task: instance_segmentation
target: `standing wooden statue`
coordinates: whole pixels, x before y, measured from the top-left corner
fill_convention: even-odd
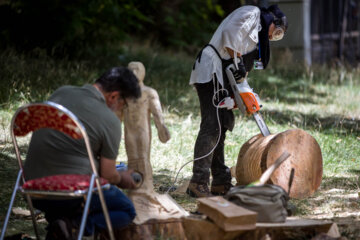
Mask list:
[[[140,62],[129,62],[128,67],[138,78],[142,94],[140,98],[135,101],[126,102],[128,106],[124,109],[123,115],[125,132],[125,146],[128,158],[128,167],[142,173],[144,180],[142,186],[135,191],[142,192],[151,192],[154,190],[152,169],[150,160],[151,132],[151,116],[152,116],[158,132],[158,136],[161,142],[165,143],[171,138],[168,130],[164,123],[161,106],[158,94],[156,90],[143,84],[143,81],[145,77],[145,66]]]
[[[118,117],[123,120],[124,124],[125,140],[125,146],[128,159],[128,168],[135,170],[143,175],[143,183],[140,188],[126,192],[133,203],[136,210],[137,215],[130,226],[115,232],[115,237],[120,239],[155,239],[159,233],[165,238],[180,239],[184,239],[185,237],[182,227],[182,218],[190,214],[182,208],[167,194],[159,194],[154,191],[153,180],[153,174],[150,160],[151,142],[151,119],[152,117],[158,132],[158,136],[161,142],[165,143],[171,138],[168,130],[164,123],[161,106],[158,94],[156,90],[144,85],[143,81],[145,77],[145,66],[140,62],[129,62],[128,67],[137,76],[141,90],[141,97],[134,101],[127,102],[127,107],[121,112],[117,112]]]

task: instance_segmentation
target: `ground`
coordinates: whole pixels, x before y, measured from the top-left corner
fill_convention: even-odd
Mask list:
[[[304,129],[316,139],[321,148],[323,160],[323,174],[322,183],[313,196],[299,200],[290,200],[296,207],[295,217],[329,220],[337,222],[341,235],[350,239],[360,239],[360,201],[359,197],[360,151],[360,95],[359,68],[348,71],[344,81],[331,80],[328,75],[329,69],[324,68],[323,72],[292,74],[293,68],[283,70],[269,69],[266,74],[253,72],[249,83],[259,94],[263,101],[262,114],[272,134],[294,128]],[[176,54],[164,55],[153,52],[149,55],[125,53],[126,59],[142,59],[148,71],[144,82],[158,91],[163,106],[165,122],[171,134],[171,140],[163,145],[157,138],[157,130],[153,124],[152,129],[151,161],[153,168],[156,191],[162,192],[172,184],[179,169],[182,169],[175,183],[176,188],[191,177],[192,163],[183,165],[192,159],[194,145],[200,124],[199,109],[196,92],[188,84],[189,71],[193,63],[193,57],[184,58]],[[9,80],[8,86],[4,85],[4,94],[14,96],[5,103],[1,103],[0,114],[0,224],[2,225],[8,206],[18,169],[9,133],[10,119],[16,108],[27,102],[44,100],[54,88],[63,84],[79,85],[98,76],[99,70],[95,71],[92,64],[80,63],[73,64],[67,60],[61,62],[14,56],[0,55],[4,59],[0,63],[5,65],[2,69],[8,69],[0,77]],[[227,166],[234,166],[240,149],[243,143],[260,132],[253,120],[242,116],[236,111],[236,124],[233,132],[227,134],[225,145],[225,158]],[[31,221],[27,218],[12,215],[7,234],[27,233],[33,236]],[[177,195],[170,193],[176,201],[188,211],[196,211],[196,200],[186,195]],[[118,161],[126,162],[126,153],[123,143],[120,147]],[[26,205],[19,194],[14,207],[25,209]],[[46,223],[40,214],[41,232],[44,237]],[[25,157],[27,147],[26,138],[20,145]],[[28,78],[34,79],[32,83]],[[68,80],[75,79],[72,83]]]
[[[351,164],[346,163],[349,168],[342,167],[338,162],[336,166],[326,167],[332,163],[325,160],[324,165],[325,170],[320,188],[315,193],[313,196],[300,200],[292,199],[289,201],[296,206],[295,216],[302,218],[316,219],[333,221],[338,224],[341,235],[349,239],[360,239],[360,215],[359,180],[358,176],[360,171],[357,166],[356,162],[351,156],[347,156]],[[158,141],[154,140],[154,147],[156,151],[152,156],[152,162],[154,170],[154,181],[155,189],[159,192],[164,192],[174,183],[175,171],[179,169],[186,162],[183,156],[176,156],[177,150],[171,153],[165,152],[169,150],[164,147],[161,150],[158,145],[164,145]],[[13,148],[6,132],[1,143],[0,162],[0,193],[2,197],[0,199],[1,207],[0,222],[3,222],[9,201],[11,192],[17,173],[17,168]],[[18,233],[26,233],[33,237],[31,221],[29,217],[24,217],[20,215],[12,215],[7,233],[10,235]],[[177,194],[170,192],[170,194],[183,208],[190,212],[196,211],[197,206],[196,199],[190,197],[186,194]],[[191,169],[192,163],[186,165],[180,173],[175,185],[177,187],[181,186],[184,182],[188,181],[191,175]],[[195,138],[196,132],[191,130],[193,124],[188,116],[181,122],[173,121],[183,128],[188,128],[191,133],[189,137]],[[44,237],[46,222],[42,215],[38,215],[38,220],[40,224],[40,232]],[[26,209],[25,203],[19,194],[15,203],[15,207],[22,209]],[[167,157],[170,153],[174,156],[171,160],[165,161],[161,158],[155,156],[159,154],[163,154]],[[20,144],[21,149],[26,152],[27,147],[25,138]],[[185,151],[188,158],[192,155],[192,146],[190,141],[188,148],[191,150]],[[123,146],[121,146],[119,159],[125,158]],[[230,134],[227,144],[229,148],[234,144]],[[180,144],[176,142],[171,144],[175,144],[181,148],[187,148],[186,143]],[[346,140],[336,140],[334,144],[341,144]],[[354,147],[356,149],[360,140],[356,138]],[[178,138],[173,129],[173,138]],[[235,161],[230,161],[228,165],[234,165]],[[254,124],[250,121],[247,121],[243,124]],[[236,155],[239,150],[234,150],[234,155]],[[322,155],[326,154],[324,146]],[[337,135],[336,139],[343,139]],[[176,128],[170,124],[170,128]],[[178,130],[179,134],[183,132]]]
[[[334,178],[324,178],[320,187],[314,195],[308,198],[300,200],[292,199],[289,201],[296,206],[295,216],[300,218],[324,220],[332,221],[337,223],[341,236],[345,237],[348,239],[360,240],[360,199],[358,190],[349,190],[349,186],[356,184],[359,182],[357,178],[351,179],[344,178],[339,180]],[[183,207],[190,212],[195,211],[197,207],[196,200],[186,195],[172,194],[173,198]],[[155,176],[155,179],[159,181],[157,185],[160,183],[160,189],[163,188],[161,184],[165,184],[168,178],[161,174]]]

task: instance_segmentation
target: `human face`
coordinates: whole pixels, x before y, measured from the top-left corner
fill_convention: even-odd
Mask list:
[[[125,97],[119,92],[115,91],[117,92],[112,92],[107,95],[106,98],[106,102],[109,108],[113,111],[121,111],[126,105],[127,107],[127,102]]]
[[[117,101],[117,105],[115,106],[116,110],[116,111],[120,111],[124,108],[127,107],[127,101],[125,97],[121,94],[120,93]]]

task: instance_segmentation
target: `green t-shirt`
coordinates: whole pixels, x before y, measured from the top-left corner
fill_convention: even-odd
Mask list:
[[[121,135],[121,128],[120,121],[107,105],[103,96],[94,86],[86,84],[82,87],[66,86],[57,89],[48,100],[59,104],[65,107],[77,116],[84,126],[87,132],[95,159],[95,165],[99,171],[99,160],[101,156],[111,159],[117,158]],[[27,180],[51,175],[62,174],[87,174],[91,173],[91,168],[86,149],[84,139],[77,140],[73,139],[67,135],[52,129],[42,129],[33,133],[30,144],[24,167],[25,176]]]

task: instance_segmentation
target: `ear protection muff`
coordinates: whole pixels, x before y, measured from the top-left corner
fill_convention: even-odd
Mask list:
[[[272,37],[271,41],[276,41],[281,40],[284,36],[287,30],[288,24],[286,16],[281,17],[283,18],[278,18],[271,12],[274,18],[273,23],[275,24],[275,28],[273,32],[272,33]]]
[[[277,41],[282,39],[285,33],[284,29],[282,27],[276,26],[273,32],[272,33],[271,37],[272,35],[272,37],[270,41]]]

